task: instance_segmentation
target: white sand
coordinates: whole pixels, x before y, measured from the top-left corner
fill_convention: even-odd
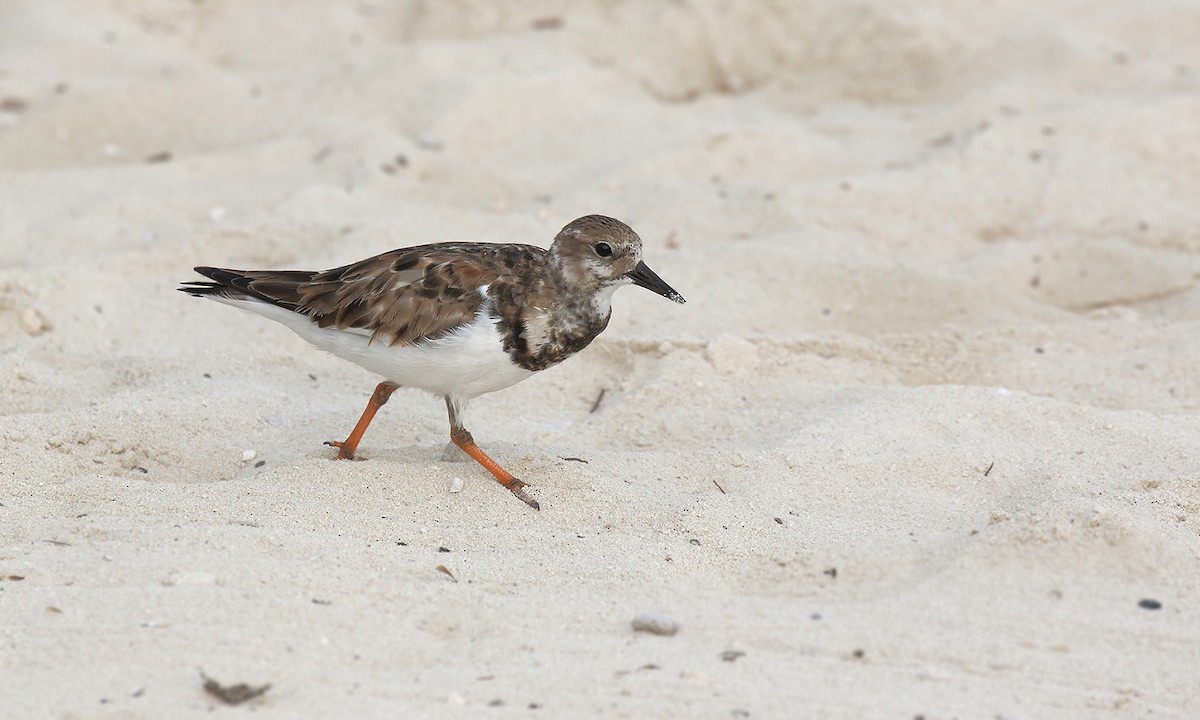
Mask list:
[[[1200,7],[1194,2],[932,2],[592,3],[559,13],[556,2],[5,2],[0,20],[0,716],[7,718],[214,718],[198,671],[226,683],[273,684],[249,709],[279,717],[1200,718]],[[399,246],[453,238],[547,243],[567,220],[594,211],[621,217],[643,234],[649,264],[690,299],[683,308],[635,288],[618,292],[612,325],[593,346],[561,367],[473,404],[468,426],[488,451],[533,485],[544,510],[532,513],[473,465],[440,461],[447,426],[440,400],[400,391],[366,434],[360,463],[333,462],[321,441],[345,437],[376,380],[266,321],[174,292],[193,265],[326,268]],[[673,638],[632,633],[631,619],[656,612],[681,624]]]

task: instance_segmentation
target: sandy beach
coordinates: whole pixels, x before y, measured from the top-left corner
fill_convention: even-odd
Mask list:
[[[1183,0],[677,2],[233,2],[229,0],[16,0],[0,3],[0,716],[17,720],[225,717],[350,718],[1200,718],[1200,4]],[[175,292],[196,266],[327,269],[402,246],[455,239],[548,245],[567,221],[594,212],[619,217],[642,235],[645,261],[689,300],[683,307],[634,287],[616,293],[611,325],[590,347],[561,365],[472,404],[467,426],[490,454],[531,485],[542,511],[521,504],[475,464],[442,461],[448,426],[441,399],[398,390],[364,437],[360,462],[337,462],[324,441],[345,438],[379,378],[312,348],[280,324]],[[234,707],[203,688],[206,677],[220,684],[270,688]],[[647,612],[674,620],[676,635],[634,632],[630,621]]]

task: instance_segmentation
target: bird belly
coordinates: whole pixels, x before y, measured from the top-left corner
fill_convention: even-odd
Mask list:
[[[504,350],[496,319],[481,313],[473,320],[438,338],[394,346],[383,339],[372,340],[368,331],[353,329],[321,328],[306,316],[256,300],[226,302],[275,320],[287,326],[315,347],[352,362],[401,386],[419,388],[438,395],[452,395],[468,399],[509,387],[531,376],[532,372],[516,365]]]

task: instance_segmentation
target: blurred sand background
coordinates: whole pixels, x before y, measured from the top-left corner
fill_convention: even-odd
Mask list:
[[[9,718],[178,718],[255,712],[273,717],[1196,718],[1200,709],[1200,3],[1168,0],[669,2],[234,2],[230,0],[5,1],[0,7],[0,715]],[[193,266],[328,268],[401,246],[448,239],[547,244],[566,221],[595,211],[624,219],[643,235],[647,262],[690,300],[682,308],[636,288],[619,292],[610,329],[582,355],[519,386],[474,402],[467,426],[491,454],[533,485],[544,510],[532,513],[471,464],[441,462],[447,424],[442,402],[409,390],[396,394],[365,437],[362,463],[336,463],[322,442],[349,432],[377,378],[313,349],[279,325],[174,291]],[[272,684],[262,698],[230,710],[202,690],[200,671],[224,683]],[[681,624],[673,638],[633,633],[629,620],[651,611]]]

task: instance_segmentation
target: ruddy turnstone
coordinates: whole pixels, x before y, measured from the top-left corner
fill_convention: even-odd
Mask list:
[[[330,441],[341,459],[352,459],[369,422],[399,386],[418,388],[443,397],[449,413],[450,439],[520,499],[537,510],[540,505],[523,489],[527,486],[478,448],[462,420],[469,400],[505,388],[558,363],[587,346],[607,325],[611,315],[611,296],[618,287],[632,283],[682,304],[686,300],[642,262],[642,240],[628,225],[607,216],[590,215],[572,221],[559,232],[549,250],[530,245],[469,242],[448,242],[398,249],[328,271],[233,270],[210,267],[194,268],[211,281],[185,282],[179,290],[244,309],[283,323],[311,344],[382,376],[356,426],[345,441]]]

